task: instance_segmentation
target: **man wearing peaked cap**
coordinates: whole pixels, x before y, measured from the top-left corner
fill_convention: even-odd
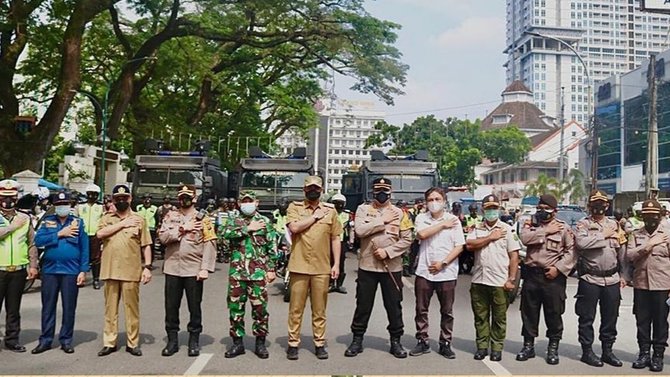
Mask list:
[[[621,297],[621,290],[626,284],[626,278],[622,275],[625,270],[622,266],[624,261],[625,251],[621,244],[621,230],[617,221],[607,218],[605,214],[609,207],[609,200],[606,194],[599,190],[594,190],[589,197],[589,208],[590,216],[578,222],[576,226],[575,243],[576,255],[578,259],[577,268],[579,279],[575,312],[579,318],[579,324],[578,333],[582,351],[581,361],[591,366],[602,367],[604,363],[617,367],[622,366],[622,362],[614,355],[612,348],[616,339],[617,331],[616,327]],[[592,348],[594,340],[594,332],[593,325],[598,305],[600,305],[601,321],[599,337],[602,343],[602,357],[597,357]]]
[[[0,295],[0,303],[5,302],[6,315],[4,347],[15,352],[25,352],[25,347],[19,343],[20,324],[20,307],[26,278],[33,279],[37,277],[37,250],[34,244],[34,230],[32,226],[30,216],[16,210],[19,184],[13,180],[1,180],[0,185],[0,285],[7,287]]]
[[[42,318],[41,333],[38,346],[30,352],[36,355],[51,349],[55,334],[55,330],[58,295],[62,297],[62,325],[60,329],[59,342],[62,350],[66,353],[74,353],[73,341],[74,327],[78,293],[78,286],[84,285],[86,273],[89,269],[89,236],[86,234],[84,220],[70,214],[70,197],[68,193],[61,192],[55,195],[53,202],[55,209],[55,214],[45,216],[35,236],[35,245],[44,249],[41,274]]]
[[[522,288],[521,303],[523,347],[516,357],[517,361],[525,361],[535,356],[534,341],[538,334],[540,311],[544,309],[544,315],[549,341],[545,361],[552,366],[559,363],[558,350],[563,331],[563,323],[562,316],[565,310],[566,290],[567,277],[575,265],[574,246],[574,237],[568,225],[556,218],[556,213],[558,202],[554,195],[546,194],[541,196],[533,219],[525,224],[520,231],[520,240],[527,248],[527,252],[522,270],[524,274],[524,283]]]
[[[634,266],[633,278],[634,294],[634,312],[636,319],[639,354],[637,359],[632,366],[636,369],[642,369],[648,367],[650,371],[659,372],[663,370],[663,360],[668,338],[668,322],[669,306],[665,304],[670,295],[670,277],[668,273],[670,269],[670,238],[667,229],[660,226],[660,220],[661,206],[658,201],[651,199],[643,202],[641,211],[644,227],[634,231],[629,239],[626,257]],[[654,354],[649,354],[651,346]]]

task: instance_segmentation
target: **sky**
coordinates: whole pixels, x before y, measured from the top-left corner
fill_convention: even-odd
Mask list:
[[[455,117],[473,119],[482,118],[500,103],[501,93],[505,87],[505,71],[503,65],[507,58],[502,52],[505,47],[505,0],[366,0],[365,7],[373,16],[400,24],[396,46],[403,54],[402,62],[409,65],[406,86],[402,89],[406,94],[395,99],[395,105],[390,107],[379,101],[372,95],[365,95],[346,89],[352,84],[347,78],[339,77],[335,80],[337,97],[341,99],[376,101],[375,109],[385,112],[387,122],[398,125],[411,122],[419,116],[433,114],[438,118]]]

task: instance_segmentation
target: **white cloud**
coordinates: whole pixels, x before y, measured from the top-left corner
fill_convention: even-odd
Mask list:
[[[447,30],[440,34],[435,38],[435,42],[440,46],[446,48],[458,48],[479,49],[483,46],[495,46],[501,49],[504,44],[505,32],[505,19],[501,17],[472,17],[464,20],[461,24],[454,28]]]

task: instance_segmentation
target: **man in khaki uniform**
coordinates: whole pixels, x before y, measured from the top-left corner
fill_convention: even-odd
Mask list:
[[[650,371],[659,372],[663,371],[663,360],[668,338],[668,322],[669,306],[665,304],[670,297],[670,234],[668,230],[660,225],[660,219],[661,206],[656,200],[645,200],[642,206],[642,218],[645,224],[642,228],[634,231],[628,241],[627,259],[634,264],[634,273],[633,280],[634,292],[633,311],[636,318],[639,355],[637,359],[631,366],[635,369],[642,369],[648,366]],[[653,355],[650,355],[650,345],[653,349]]]
[[[615,220],[607,218],[605,214],[609,206],[609,200],[606,194],[598,190],[594,190],[589,197],[589,209],[591,216],[580,221],[576,224],[575,244],[578,257],[577,268],[580,278],[576,297],[575,312],[579,318],[578,336],[582,349],[581,361],[591,366],[602,367],[605,363],[617,367],[621,367],[622,363],[613,353],[612,349],[617,333],[617,322],[621,297],[621,290],[626,284],[626,279],[621,275],[624,271],[623,267],[624,250],[620,245],[625,242],[625,235],[620,233],[619,223]],[[602,357],[598,358],[592,348],[594,337],[593,323],[595,319],[596,310],[599,304],[601,313],[599,337],[602,343]]]
[[[146,285],[151,279],[151,272],[153,268],[151,264],[151,237],[146,223],[143,218],[130,210],[131,197],[129,188],[125,185],[116,185],[113,190],[113,198],[116,212],[107,214],[101,219],[97,236],[103,240],[103,250],[101,269],[101,279],[105,280],[104,290],[105,302],[105,323],[103,337],[104,348],[97,355],[106,356],[117,350],[116,344],[118,333],[118,310],[119,300],[123,299],[127,336],[127,342],[126,351],[134,356],[142,356],[139,346],[139,281]],[[142,265],[142,252],[146,264]]]
[[[402,210],[392,205],[390,200],[392,187],[391,180],[384,178],[378,178],[373,181],[373,201],[371,205],[360,205],[356,211],[354,228],[356,234],[360,239],[359,265],[356,292],[356,307],[351,326],[353,340],[345,352],[345,356],[354,357],[363,350],[362,343],[373,307],[377,286],[380,284],[385,307],[389,321],[388,329],[391,343],[390,353],[399,358],[407,358],[407,352],[399,341],[404,332],[404,326],[402,316],[402,257],[412,243],[412,223]]]
[[[212,222],[209,216],[198,213],[193,205],[197,199],[195,185],[182,185],[178,191],[179,211],[169,211],[163,220],[158,236],[162,244],[166,246],[165,261],[163,267],[165,278],[165,326],[168,337],[168,343],[162,351],[162,356],[170,356],[178,351],[179,311],[184,291],[186,295],[190,317],[187,327],[189,334],[188,355],[194,357],[199,355],[199,337],[202,330],[202,313],[201,306],[203,291],[203,283],[215,269],[216,247],[216,236]]]
[[[305,178],[304,189],[306,200],[291,203],[287,211],[287,224],[292,237],[292,251],[288,269],[290,273],[290,297],[288,327],[288,342],[287,359],[297,361],[301,324],[307,297],[309,295],[311,303],[313,332],[316,356],[320,359],[328,359],[328,354],[325,347],[326,309],[330,279],[337,279],[339,275],[339,259],[341,255],[340,235],[343,229],[337,217],[337,212],[332,204],[320,202],[322,190],[322,179],[316,175]],[[334,260],[331,264],[331,249]]]
[[[533,219],[524,224],[520,232],[520,241],[527,246],[527,252],[522,271],[524,280],[521,299],[522,333],[524,340],[523,348],[516,356],[517,361],[523,361],[535,357],[534,340],[538,335],[538,329],[540,312],[543,308],[549,342],[545,359],[548,364],[555,365],[559,363],[558,349],[563,330],[562,315],[565,311],[566,289],[567,278],[575,264],[574,249],[574,237],[568,225],[556,218],[556,213],[558,202],[554,195],[546,194],[541,196]]]

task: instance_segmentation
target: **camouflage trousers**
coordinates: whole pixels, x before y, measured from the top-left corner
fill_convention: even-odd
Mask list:
[[[244,321],[245,313],[245,306],[248,299],[251,302],[253,322],[252,329],[254,336],[267,336],[268,330],[269,314],[267,308],[268,295],[265,280],[255,281],[245,281],[234,279],[229,279],[229,284],[227,300],[230,318],[230,337],[243,337],[245,334],[245,325]]]

